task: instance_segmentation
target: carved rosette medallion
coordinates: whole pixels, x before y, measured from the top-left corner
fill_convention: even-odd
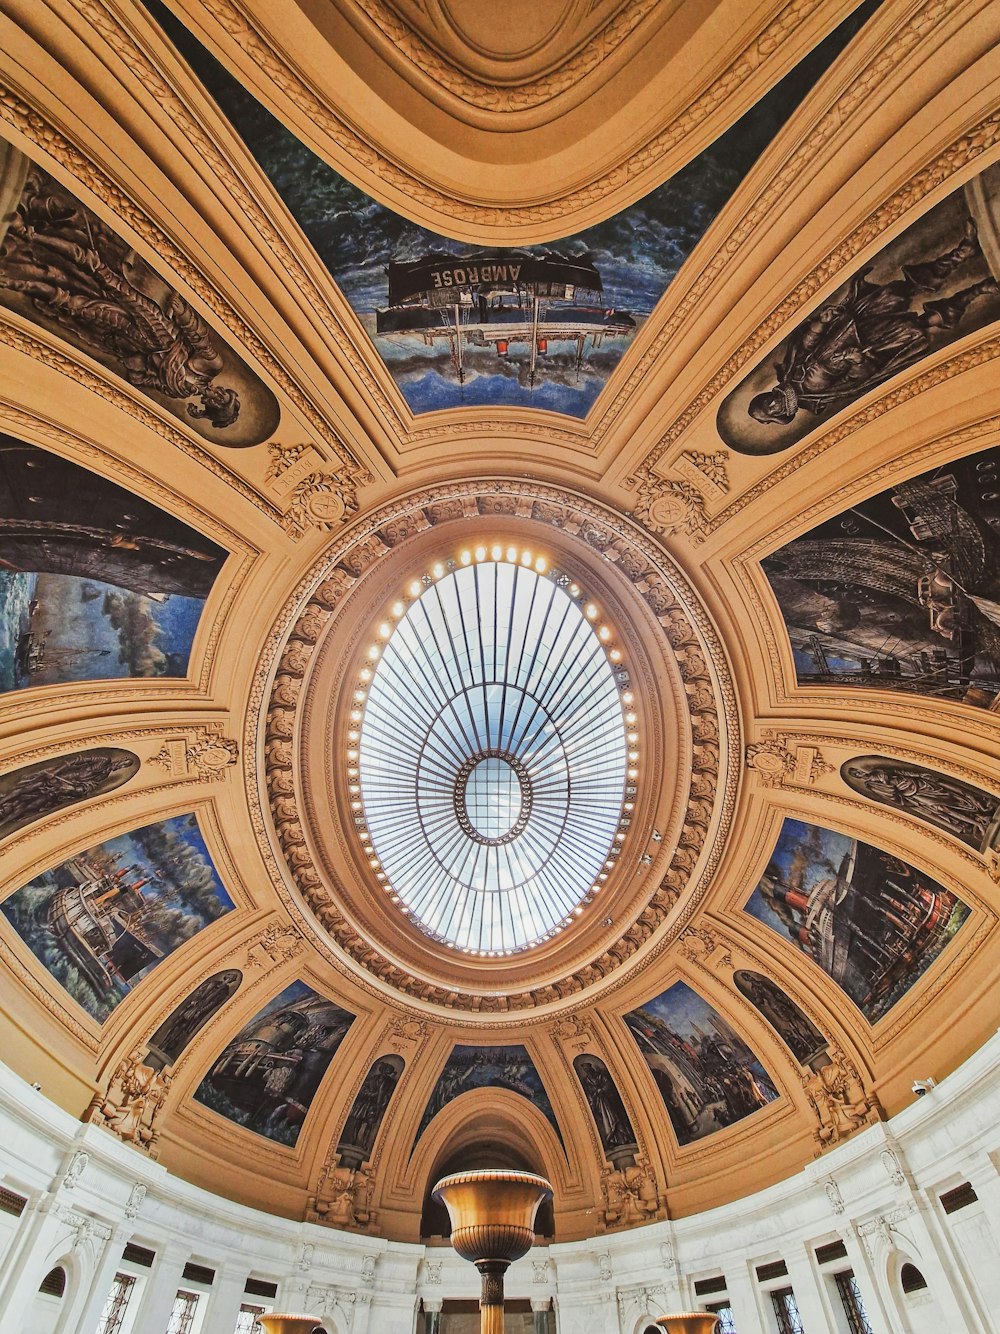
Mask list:
[[[716,631],[683,574],[659,543],[636,523],[591,500],[539,482],[479,480],[436,487],[385,507],[342,532],[300,585],[258,668],[244,746],[262,744],[265,791],[259,791],[248,766],[248,793],[262,850],[281,898],[310,924],[319,949],[382,993],[388,988],[436,1008],[486,1016],[523,1012],[623,983],[639,963],[664,949],[687,922],[707,890],[731,819],[738,771],[730,756],[741,756],[734,691]],[[482,978],[463,984],[460,955],[434,958],[431,945],[403,917],[389,939],[376,920],[392,912],[374,874],[357,854],[353,829],[328,832],[350,805],[349,794],[317,782],[316,754],[334,751],[347,732],[337,733],[337,700],[348,699],[375,619],[429,553],[442,560],[461,544],[476,543],[488,527],[490,536],[510,532],[539,551],[546,543],[560,567],[604,580],[623,628],[632,620],[633,637],[649,650],[635,672],[637,697],[645,690],[651,717],[673,716],[677,736],[650,737],[643,765],[649,774],[676,773],[677,792],[661,793],[661,781],[640,787],[635,809],[635,857],[609,877],[602,910],[537,960],[512,959],[512,981],[492,989]],[[603,915],[614,903],[613,924]]]

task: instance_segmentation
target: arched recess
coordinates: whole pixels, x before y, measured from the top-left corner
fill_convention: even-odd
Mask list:
[[[886,1257],[886,1274],[891,1299],[901,1330],[906,1334],[935,1334],[947,1325],[944,1314],[925,1275],[923,1266],[906,1252],[894,1248]]]
[[[466,1167],[514,1166],[545,1176],[554,1186],[554,1235],[559,1236],[560,1205],[573,1188],[564,1148],[544,1116],[525,1099],[506,1090],[492,1088],[463,1093],[438,1114],[416,1146],[406,1174],[412,1185],[412,1198],[421,1204],[445,1170],[461,1170],[449,1165],[460,1162]],[[418,1240],[421,1217],[414,1213],[411,1224],[412,1240]]]

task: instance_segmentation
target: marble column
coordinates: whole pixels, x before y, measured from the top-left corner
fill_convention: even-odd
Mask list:
[[[443,1305],[443,1297],[436,1297],[432,1298],[424,1297],[422,1301],[424,1316],[424,1334],[439,1334],[441,1313]]]
[[[547,1334],[548,1326],[547,1314],[551,1306],[551,1301],[550,1297],[538,1298],[532,1297],[530,1301],[531,1309],[533,1314],[534,1334]]]
[[[212,1333],[231,1334],[235,1328],[241,1305],[250,1299],[246,1297],[245,1288],[250,1271],[245,1265],[228,1263],[216,1269],[212,1290],[207,1299],[208,1305],[203,1329]]]
[[[138,1315],[133,1328],[143,1334],[164,1334],[172,1311],[177,1292],[182,1283],[183,1270],[190,1257],[190,1245],[175,1242],[169,1242],[157,1248],[156,1257],[139,1306]]]

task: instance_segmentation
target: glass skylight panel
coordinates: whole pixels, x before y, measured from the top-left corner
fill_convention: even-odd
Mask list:
[[[398,603],[383,645],[373,645],[357,697],[363,701],[359,743],[351,780],[360,785],[363,814],[356,819],[367,859],[394,904],[428,935],[466,952],[491,955],[517,952],[554,936],[600,892],[607,861],[617,856],[624,828],[623,801],[634,792],[636,773],[626,740],[625,711],[634,704],[611,628],[594,624],[600,614],[575,584],[526,552],[479,549],[411,584],[409,601]]]

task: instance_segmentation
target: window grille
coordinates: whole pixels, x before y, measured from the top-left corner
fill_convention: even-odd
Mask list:
[[[732,1309],[728,1301],[724,1301],[707,1305],[706,1310],[717,1315],[719,1322],[717,1328],[717,1334],[737,1334]]]
[[[851,1334],[874,1334],[864,1306],[859,1288],[853,1271],[847,1270],[835,1275],[835,1281],[845,1311]]]
[[[726,1290],[727,1282],[725,1276],[721,1275],[695,1281],[694,1286],[695,1294],[699,1296],[705,1296]]]
[[[779,1260],[760,1265],[756,1269],[757,1280],[762,1283],[770,1281],[774,1279],[786,1276],[788,1272],[786,1264],[783,1260]]]
[[[119,1334],[136,1281],[134,1277],[119,1272],[115,1277],[98,1326],[97,1334]]]
[[[243,1304],[241,1306],[234,1334],[262,1334],[262,1329],[258,1317],[266,1313],[265,1308],[261,1306]]]
[[[130,1242],[125,1245],[122,1258],[131,1263],[147,1268],[151,1268],[155,1260],[155,1251]]]
[[[816,1258],[818,1265],[824,1265],[834,1261],[847,1258],[847,1249],[842,1240],[818,1246],[815,1251]]]
[[[940,1195],[940,1201],[945,1213],[950,1214],[968,1206],[978,1201],[978,1196],[971,1183],[966,1182]]]
[[[176,1296],[165,1334],[191,1334],[199,1298],[197,1293],[179,1291]]]
[[[58,1298],[62,1298],[65,1292],[66,1273],[60,1266],[49,1272],[42,1281],[39,1289],[40,1293]]]
[[[6,1213],[19,1218],[27,1203],[27,1199],[4,1187],[0,1187],[0,1212]]]
[[[928,1287],[926,1280],[922,1274],[914,1265],[907,1263],[902,1266],[900,1277],[902,1289],[905,1295]]]
[[[777,1321],[779,1334],[805,1334],[794,1294],[791,1287],[774,1291],[770,1294]]]
[[[277,1295],[277,1284],[268,1281],[250,1277],[245,1284],[245,1293],[250,1296],[262,1297],[268,1299],[275,1299]]]

